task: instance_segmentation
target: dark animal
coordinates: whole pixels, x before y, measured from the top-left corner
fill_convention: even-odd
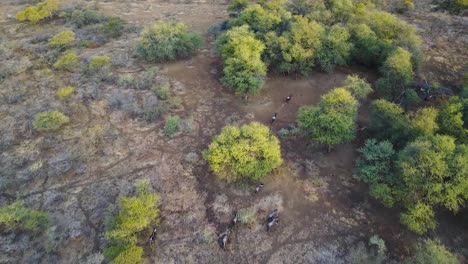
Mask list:
[[[274,113],[273,117],[272,115],[271,124],[272,124],[276,121],[277,117],[277,113]]]
[[[261,189],[262,187],[263,189],[264,184],[260,184],[256,186],[255,189],[255,193],[258,193]]]
[[[152,244],[152,242],[153,244],[156,237],[156,233],[157,229],[155,228],[153,228],[153,230],[149,238],[149,242],[151,246]]]
[[[278,218],[278,209],[273,210],[270,214],[269,214],[267,218],[267,222],[271,222],[273,219]]]
[[[219,239],[222,249],[225,250],[226,248],[226,246],[228,242],[229,238],[228,236],[230,235],[231,231],[230,229],[226,229],[226,231],[225,231],[219,235]]]
[[[270,219],[272,220],[267,223],[267,231],[270,231],[271,230],[273,226],[278,225],[280,220],[279,221],[279,217],[276,217],[272,219]]]
[[[232,220],[232,226],[235,226],[237,224],[238,220],[238,213],[236,210],[234,213],[234,216]]]
[[[287,96],[285,102],[288,103],[289,103],[289,102],[292,98],[292,94],[288,95],[290,96]]]

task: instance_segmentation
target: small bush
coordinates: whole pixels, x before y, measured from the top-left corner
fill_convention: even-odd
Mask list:
[[[40,2],[35,6],[29,6],[24,9],[16,14],[16,19],[20,21],[29,21],[33,23],[36,23],[51,16],[54,12],[58,10],[59,7],[58,0],[45,0],[44,2]]]
[[[58,111],[46,111],[48,112],[43,112],[36,114],[36,115],[33,122],[33,127],[37,130],[42,132],[53,131],[58,129],[63,125],[69,123],[69,117]]]
[[[70,20],[70,22],[78,28],[79,28],[90,25],[99,23],[103,21],[105,17],[101,15],[97,12],[93,10],[87,9],[83,10],[74,10],[71,15]]]
[[[89,70],[93,72],[94,71],[99,71],[104,68],[110,65],[110,57],[106,55],[101,55],[103,56],[96,56],[92,57],[89,66]]]
[[[167,100],[171,96],[171,92],[169,86],[170,85],[166,83],[161,85],[160,85],[155,88],[154,91],[155,95],[157,95],[159,99],[163,100]]]
[[[65,87],[59,88],[56,93],[59,98],[63,99],[68,97],[74,92],[74,88],[71,86],[67,86]]]
[[[13,230],[22,229],[34,232],[37,232],[45,229],[48,220],[46,213],[42,211],[32,210],[25,207],[23,201],[17,201],[7,206],[0,208],[0,225],[1,229],[8,232]]]
[[[125,27],[127,23],[127,21],[119,17],[111,17],[101,26],[100,31],[102,33],[107,37],[110,38],[117,38],[121,36]]]
[[[142,33],[139,45],[137,47],[137,52],[139,56],[149,61],[161,62],[162,61],[169,61],[182,58],[186,58],[192,56],[197,48],[201,46],[202,40],[201,36],[198,34],[191,33],[186,30],[186,26],[182,23],[157,21],[153,26],[148,28]]]
[[[257,181],[274,169],[280,166],[282,162],[279,141],[276,136],[274,136],[269,128],[257,122],[252,123],[241,127],[231,126],[227,126],[223,128],[220,134],[216,136],[206,151],[204,151],[203,156],[217,176],[228,181],[237,181],[247,179]]]
[[[449,251],[438,241],[430,240],[429,238],[418,243],[416,247],[416,251],[414,255],[410,261],[407,262],[410,264],[458,264],[460,263],[456,257]]]
[[[413,11],[415,7],[413,0],[400,0],[396,9],[396,11],[402,13],[410,11]]]
[[[164,126],[163,131],[166,136],[172,136],[180,130],[181,120],[179,116],[170,116],[166,121]]]
[[[254,208],[243,208],[238,211],[239,219],[240,223],[247,225],[253,225],[256,221],[256,212]]]
[[[129,88],[133,88],[135,84],[135,80],[133,76],[130,74],[124,74],[120,75],[117,81],[117,84],[122,87],[127,89]]]
[[[155,106],[145,107],[143,110],[143,119],[148,122],[150,122],[154,121],[158,119],[166,113],[169,109],[169,108],[166,104],[162,103],[159,103]]]
[[[78,57],[75,52],[68,52],[60,56],[54,64],[54,68],[61,70],[71,71],[75,71],[79,66],[79,62]]]
[[[71,30],[66,30],[54,36],[53,38],[49,40],[48,44],[50,47],[57,48],[63,48],[70,45],[75,42],[75,33]]]

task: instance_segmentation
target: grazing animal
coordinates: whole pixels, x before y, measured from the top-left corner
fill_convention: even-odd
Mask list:
[[[276,121],[277,117],[277,113],[274,113],[273,117],[272,115],[271,124],[272,124]]]
[[[264,184],[260,184],[256,186],[255,189],[255,193],[258,193],[261,189],[262,187],[263,189]]]
[[[271,230],[273,226],[278,225],[280,220],[279,221],[279,217],[276,217],[272,219],[270,219],[272,220],[267,223],[267,231],[270,231]]]
[[[271,222],[274,219],[279,217],[278,214],[278,209],[273,210],[268,216],[267,221],[267,222]]]
[[[155,228],[153,228],[153,230],[149,238],[149,242],[151,246],[152,244],[152,242],[153,244],[156,237],[156,233],[157,229]]]
[[[288,103],[289,103],[289,102],[292,98],[292,94],[288,95],[290,96],[287,96],[285,102]]]
[[[219,235],[219,239],[221,244],[222,249],[225,250],[226,248],[226,246],[228,242],[229,238],[228,236],[230,235],[231,231],[230,229],[226,229],[226,231],[225,231]]]
[[[236,210],[234,213],[234,216],[232,220],[232,226],[235,226],[237,224],[238,220],[238,213]]]

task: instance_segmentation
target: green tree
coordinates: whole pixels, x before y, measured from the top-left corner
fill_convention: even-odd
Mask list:
[[[54,12],[58,10],[59,7],[58,0],[46,0],[44,1],[39,3],[35,6],[29,6],[24,9],[16,14],[16,19],[20,21],[29,21],[34,24],[51,16]]]
[[[359,99],[363,99],[367,97],[367,95],[373,91],[370,84],[364,79],[356,75],[348,75],[344,81],[342,87],[348,90],[355,98]]]
[[[342,143],[350,142],[355,136],[358,103],[354,97],[344,88],[336,88],[322,97],[319,106],[307,106],[299,108],[298,117],[298,125],[300,129],[310,134],[312,140],[317,143],[327,145],[330,151],[331,146]]]
[[[168,61],[184,58],[188,58],[194,54],[197,48],[201,46],[202,40],[201,36],[198,34],[188,32],[186,26],[182,23],[170,22],[166,22],[159,20],[152,26],[144,30],[141,36],[139,44],[137,47],[137,52],[139,56],[149,61],[153,61],[157,62]]]
[[[47,213],[42,211],[34,210],[29,209],[24,206],[24,201],[20,200],[5,207],[0,207],[0,224],[1,230],[8,232],[13,230],[22,229],[34,232],[38,232],[44,230],[47,224],[48,220]]]
[[[379,65],[383,62],[388,50],[391,48],[391,45],[381,40],[369,26],[365,24],[354,24],[350,25],[351,39],[353,46],[351,53],[352,58],[358,62],[363,64],[367,66],[375,66]]]
[[[71,30],[66,30],[64,31],[59,33],[49,40],[48,44],[50,47],[57,48],[63,48],[75,42],[75,33]]]
[[[436,240],[425,239],[417,243],[414,255],[408,262],[408,264],[458,264],[460,263],[456,257],[451,252],[447,250],[445,246],[440,243],[440,241]]]
[[[413,81],[413,74],[414,76],[413,67],[411,61],[412,54],[402,48],[398,47],[388,57],[385,61],[380,69],[382,76],[377,82],[378,91],[387,98],[393,99],[398,97],[405,89],[405,86],[409,84]]]
[[[257,181],[270,172],[282,164],[279,140],[274,135],[269,128],[257,122],[252,123],[241,127],[229,126],[223,128],[220,134],[216,136],[203,155],[212,169],[219,178],[229,181],[250,180]]]
[[[432,135],[437,131],[438,127],[438,125],[436,121],[438,113],[437,109],[430,107],[426,107],[428,108],[422,108],[417,110],[415,113],[411,123],[414,130],[418,135],[423,135],[428,136]]]
[[[349,41],[350,35],[348,29],[337,24],[334,24],[328,31],[324,39],[320,48],[315,55],[317,63],[323,71],[328,72],[332,72],[336,66],[346,65],[349,59],[352,45]]]
[[[231,0],[229,3],[227,10],[229,14],[230,17],[238,17],[247,6],[249,5],[250,1],[251,0]]]
[[[450,135],[456,138],[458,142],[466,144],[468,141],[468,98],[462,98],[455,96],[450,98],[448,102],[444,103],[441,107],[437,118],[437,122],[440,128],[440,133]]]
[[[41,112],[35,115],[35,117],[33,123],[33,127],[37,130],[43,132],[53,131],[57,130],[62,126],[65,124],[69,123],[69,117],[58,111],[48,111],[46,112]]]
[[[257,94],[262,87],[264,82],[263,80],[266,75],[266,66],[261,59],[261,54],[265,47],[261,42],[255,39],[254,35],[249,29],[247,25],[244,26],[232,28],[220,37],[217,42],[218,48],[224,63],[224,76],[222,80],[225,85],[233,89],[237,94],[248,93]]]

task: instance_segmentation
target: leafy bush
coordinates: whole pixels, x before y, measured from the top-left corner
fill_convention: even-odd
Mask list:
[[[45,0],[44,2],[40,2],[35,6],[29,6],[24,9],[16,14],[16,19],[20,21],[29,21],[33,23],[36,23],[49,17],[56,11],[57,11],[59,7],[58,0]]]
[[[85,10],[74,10],[71,15],[70,20],[70,22],[78,28],[82,28],[82,27],[102,22],[105,18],[97,12],[93,10],[87,9],[83,9]]]
[[[13,230],[22,229],[34,232],[38,232],[44,230],[47,224],[48,220],[47,213],[42,211],[33,210],[29,209],[24,206],[24,201],[20,200],[13,203],[5,207],[0,208],[0,225],[4,231],[8,232]]]
[[[224,127],[219,135],[215,137],[206,151],[204,151],[203,156],[217,176],[230,182],[247,179],[257,181],[270,172],[282,164],[279,141],[272,133],[269,128],[257,122],[254,122],[241,127],[229,126]]]
[[[101,55],[103,56],[96,56],[92,57],[90,62],[89,65],[89,70],[92,72],[100,71],[102,69],[109,66],[110,64],[110,57],[106,55]]]
[[[167,100],[171,96],[171,92],[169,86],[169,84],[165,83],[166,84],[162,84],[156,87],[155,87],[154,91],[156,95],[157,95],[159,99],[163,100]]]
[[[368,94],[372,92],[373,91],[370,84],[365,80],[356,75],[348,75],[344,81],[342,87],[348,90],[355,98],[362,99],[366,98]]]
[[[233,28],[228,31],[219,38],[217,44],[221,54],[224,64],[224,76],[222,80],[225,85],[233,89],[237,94],[248,93],[257,94],[263,85],[263,79],[266,74],[266,66],[261,60],[261,53],[264,49],[264,45],[254,37],[254,35],[247,26]]]
[[[400,0],[396,9],[397,12],[403,13],[409,11],[413,11],[415,7],[413,0]]]
[[[181,120],[179,116],[170,116],[166,121],[164,126],[163,131],[166,136],[172,136],[180,130]]]
[[[127,23],[127,21],[119,17],[109,17],[105,22],[100,28],[100,32],[102,32],[106,37],[111,38],[117,38],[121,36],[124,30]]]
[[[58,130],[62,125],[69,123],[69,117],[58,111],[46,111],[48,112],[43,112],[36,114],[33,123],[33,127],[37,130],[43,132]]]
[[[70,45],[75,42],[75,33],[71,30],[66,30],[56,35],[51,39],[49,40],[48,44],[50,47],[57,48],[63,48]]]
[[[74,88],[71,86],[67,86],[65,87],[59,88],[56,93],[58,97],[63,99],[68,97],[74,92]]]
[[[417,244],[415,253],[413,257],[408,261],[408,264],[458,264],[460,263],[457,258],[440,243],[440,241],[436,240],[425,239]]]
[[[467,126],[468,122],[468,98],[462,98],[455,96],[450,98],[448,102],[447,102],[442,105],[438,114],[437,121],[440,128],[440,132],[444,134],[450,135],[456,138],[458,142],[466,144],[468,143],[468,130]]]
[[[237,17],[248,5],[250,1],[248,0],[231,0],[229,3],[227,10],[230,16],[233,17]]]
[[[79,67],[79,63],[78,56],[73,52],[67,52],[59,57],[53,66],[57,69],[69,71],[74,71]]]
[[[433,2],[436,6],[437,4],[437,9],[443,9],[455,14],[462,14],[468,10],[468,1],[464,0],[434,0]]]
[[[253,225],[256,221],[256,213],[255,209],[250,207],[251,208],[243,208],[238,211],[239,221],[241,223],[247,225]]]
[[[202,40],[201,36],[198,34],[188,32],[185,25],[183,23],[169,22],[158,21],[152,26],[144,30],[141,36],[140,42],[136,49],[139,56],[149,61],[161,62],[190,57],[194,54],[196,49],[201,46]]]
[[[337,24],[331,27],[327,33],[325,39],[324,39],[320,48],[317,52],[315,56],[318,64],[323,71],[328,72],[332,72],[336,66],[346,65],[349,59],[351,51],[352,45],[349,41],[350,35],[348,29]]]
[[[401,88],[411,83],[413,79],[414,74],[411,59],[412,54],[402,48],[398,48],[390,54],[383,64],[380,70],[383,77],[377,81],[377,85],[379,92],[387,98],[393,99],[400,95],[400,94],[405,90]]]
[[[336,144],[348,142],[354,139],[355,135],[357,115],[357,109],[358,103],[346,89],[342,88],[336,88],[322,97],[319,106],[304,106],[299,109],[297,120],[299,129],[310,134],[312,140],[317,143],[327,145],[330,151],[331,146]]]
[[[103,255],[112,263],[140,263],[143,253],[143,249],[137,245],[137,234],[153,224],[158,222],[159,211],[158,207],[159,195],[155,194],[150,191],[150,184],[149,180],[143,180],[135,182],[135,187],[137,191],[136,195],[132,197],[126,196],[119,197],[119,210],[116,216],[106,226],[105,237],[108,243]]]

